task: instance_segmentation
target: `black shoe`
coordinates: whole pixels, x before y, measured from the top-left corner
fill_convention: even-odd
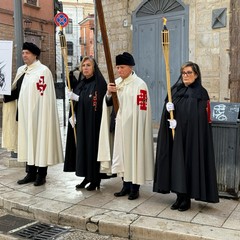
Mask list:
[[[180,205],[178,209],[178,211],[185,211],[189,209],[190,209],[191,205],[191,201],[190,198],[185,198]]]
[[[177,197],[176,201],[174,203],[171,207],[172,210],[177,210],[181,204],[184,199],[183,198],[183,197],[178,194]]]
[[[80,184],[76,185],[76,189],[80,189],[85,188],[85,187],[90,181],[85,178],[84,179]]]
[[[36,175],[32,174],[29,174],[29,173],[22,179],[17,181],[17,182],[19,185],[24,184],[31,183],[29,182],[34,182],[36,179]]]
[[[130,189],[124,188],[124,186],[120,192],[118,192],[114,193],[114,196],[119,197],[124,196],[128,194],[130,194]]]
[[[128,198],[130,200],[134,200],[138,198],[139,196],[139,191],[131,191]]]
[[[40,186],[46,183],[46,177],[44,177],[37,175],[36,181],[34,182],[34,186]]]
[[[91,182],[89,186],[86,188],[88,191],[92,191],[98,189],[100,189],[100,182],[97,183]]]

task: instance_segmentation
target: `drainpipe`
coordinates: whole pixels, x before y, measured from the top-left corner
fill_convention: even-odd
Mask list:
[[[14,6],[14,26],[15,40],[15,44],[14,46],[16,50],[16,69],[23,65],[22,55],[23,37],[23,33],[22,14],[22,1],[17,0],[13,0]],[[11,157],[13,158],[17,158],[17,153],[16,153],[13,151],[11,151]]]
[[[22,1],[16,0],[14,0],[14,27],[15,39],[16,57],[16,66],[17,68],[23,65],[22,56],[23,35],[23,31],[22,16]]]

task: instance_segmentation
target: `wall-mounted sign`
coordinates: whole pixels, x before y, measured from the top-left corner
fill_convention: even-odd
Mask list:
[[[13,41],[4,41],[0,40],[0,94],[9,95],[11,94],[12,67],[12,63],[13,45]]]

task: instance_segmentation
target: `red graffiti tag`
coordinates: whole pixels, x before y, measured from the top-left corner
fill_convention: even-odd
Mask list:
[[[36,84],[37,86],[37,90],[39,90],[41,96],[42,96],[46,88],[47,84],[44,83],[44,76],[40,76],[39,80]]]
[[[138,95],[137,96],[137,105],[141,106],[140,107],[140,110],[147,110],[147,91],[145,90],[140,90],[140,94]]]

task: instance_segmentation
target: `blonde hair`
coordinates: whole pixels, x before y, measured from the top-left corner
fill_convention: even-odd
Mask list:
[[[87,60],[88,60],[92,63],[93,67],[93,72],[95,68],[95,63],[94,59],[90,56],[85,56],[82,60],[80,66],[80,70],[82,73],[82,69],[83,63]]]

